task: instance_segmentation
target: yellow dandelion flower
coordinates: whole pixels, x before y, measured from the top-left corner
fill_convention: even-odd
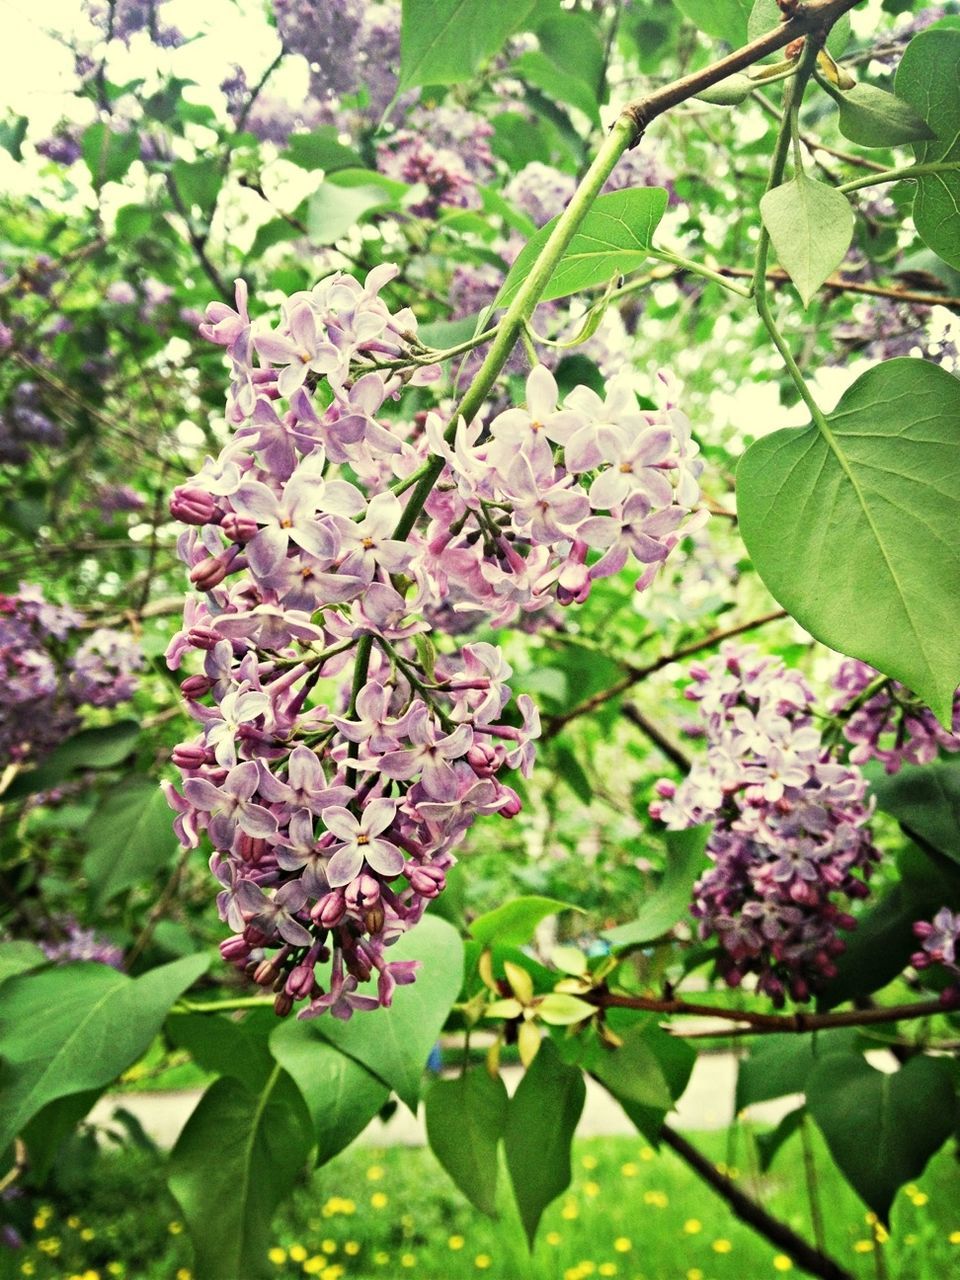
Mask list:
[[[561,1212],[561,1216],[564,1220],[571,1221],[576,1220],[579,1215],[579,1208],[575,1202],[569,1201],[563,1205]]]
[[[638,1166],[632,1162],[627,1162],[621,1166],[621,1175],[628,1178],[636,1177],[638,1173]]]
[[[618,1270],[616,1264],[612,1262],[603,1262],[598,1268],[598,1275],[605,1277],[609,1277],[616,1276]]]
[[[566,1269],[563,1273],[563,1280],[581,1280],[581,1275],[579,1267],[572,1267]]]
[[[874,1250],[874,1242],[871,1240],[859,1240],[854,1243],[853,1248],[856,1253],[868,1253]]]
[[[116,1260],[107,1263],[106,1268],[107,1272],[112,1276],[117,1277],[123,1276],[124,1272],[124,1266],[122,1262]]]
[[[374,1253],[373,1260],[376,1265],[381,1266],[388,1264],[390,1259],[389,1254],[383,1251],[378,1251]]]
[[[596,1266],[591,1260],[583,1260],[578,1265],[582,1276],[586,1277],[592,1275],[596,1270]]]
[[[28,1277],[32,1277],[35,1273],[35,1264],[29,1260],[23,1263],[20,1268],[21,1274]]]
[[[614,1240],[613,1245],[614,1250],[621,1253],[625,1253],[630,1251],[632,1247],[632,1243],[630,1239],[625,1237],[619,1237]]]
[[[287,1259],[287,1253],[285,1249],[281,1247],[272,1247],[268,1252],[267,1256],[269,1261],[278,1266],[283,1265]]]
[[[869,1225],[874,1225],[879,1221],[876,1213],[872,1211],[868,1211],[864,1216],[864,1221]]]
[[[347,1240],[344,1245],[344,1251],[347,1256],[357,1256],[361,1250],[361,1246],[359,1242],[352,1240]]]
[[[640,1159],[645,1162],[652,1161],[655,1157],[655,1151],[647,1145],[640,1150]]]
[[[692,1218],[685,1221],[682,1229],[685,1234],[692,1235],[698,1234],[702,1229],[702,1223],[696,1219]]]
[[[308,1258],[308,1252],[305,1247],[299,1244],[295,1244],[289,1247],[289,1258],[296,1263],[302,1263]]]
[[[318,1275],[325,1270],[327,1265],[326,1260],[323,1255],[318,1254],[310,1257],[303,1262],[302,1269],[306,1275]]]
[[[773,1259],[773,1266],[776,1271],[782,1272],[786,1272],[792,1269],[793,1264],[791,1258],[783,1254],[777,1254]]]
[[[96,1233],[94,1229],[88,1227],[80,1230],[80,1238],[86,1242],[92,1241],[96,1237]]]
[[[598,1160],[593,1154],[587,1154],[582,1157],[581,1163],[582,1167],[588,1171],[596,1169],[598,1165]]]
[[[907,1196],[911,1197],[918,1193],[919,1189],[916,1184],[911,1182],[905,1185],[904,1191]]]
[[[179,1268],[175,1275],[175,1280],[192,1280],[192,1272],[186,1268]],[[88,1280],[88,1277],[84,1276],[84,1280]]]
[[[929,1196],[925,1193],[919,1192],[911,1197],[912,1202],[915,1207],[924,1207],[929,1201]]]
[[[370,1198],[370,1204],[375,1209],[381,1209],[386,1207],[389,1202],[389,1197],[384,1193],[379,1191],[372,1194]]]
[[[377,1181],[382,1180],[385,1175],[385,1172],[382,1166],[376,1165],[371,1165],[366,1172],[366,1176],[369,1181]]]
[[[960,1231],[952,1231],[948,1237],[949,1243],[956,1245],[960,1245]]]
[[[874,1237],[878,1244],[885,1244],[889,1239],[889,1233],[883,1225],[878,1223],[874,1229]]]
[[[321,1245],[321,1249],[324,1254],[331,1255],[337,1251],[337,1244],[335,1240],[327,1238],[322,1241]]]
[[[668,1196],[664,1192],[657,1190],[649,1190],[644,1193],[644,1203],[650,1206],[661,1208],[667,1208],[669,1201]]]
[[[48,1254],[49,1256],[54,1257],[58,1255],[60,1251],[61,1243],[59,1237],[49,1237],[39,1241],[37,1247],[43,1252]]]
[[[400,1261],[402,1267],[411,1268],[416,1265],[416,1257],[412,1254],[406,1253],[401,1256]]]
[[[172,1235],[178,1235],[182,1233],[184,1229],[184,1226],[182,1222],[178,1220],[174,1220],[168,1223],[168,1232]]]
[[[719,1254],[727,1254],[731,1252],[733,1247],[732,1243],[723,1237],[713,1241],[711,1246],[714,1251]]]
[[[699,1268],[693,1267],[686,1272],[686,1280],[704,1280],[704,1272]]]
[[[345,1273],[345,1268],[339,1264],[334,1264],[328,1267],[322,1272],[320,1280],[341,1280]]]
[[[916,1244],[918,1239],[917,1235],[913,1233],[908,1233],[903,1238],[904,1245],[908,1246],[912,1246]]]
[[[600,1195],[601,1189],[599,1184],[594,1181],[588,1181],[584,1186],[584,1194],[590,1198],[595,1198]]]
[[[84,1272],[80,1278],[80,1280],[100,1280],[99,1272],[92,1269],[89,1269]]]
[[[33,1225],[35,1229],[40,1230],[44,1229],[46,1227],[48,1219],[44,1215],[37,1213],[33,1219]]]
[[[547,1232],[546,1238],[545,1236],[546,1243],[554,1247],[560,1245],[562,1241],[562,1237],[560,1233],[555,1231]]]
[[[460,1235],[451,1235],[448,1240],[448,1246],[451,1251],[459,1251],[464,1247],[465,1241],[464,1237]]]
[[[480,1270],[486,1270],[491,1266],[492,1262],[490,1255],[483,1253],[479,1253],[474,1260],[474,1266]]]

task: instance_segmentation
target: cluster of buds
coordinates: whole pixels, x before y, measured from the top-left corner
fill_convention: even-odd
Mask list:
[[[857,767],[833,760],[812,720],[813,694],[802,675],[752,648],[727,644],[716,658],[692,667],[686,697],[698,703],[708,748],[680,785],[661,780],[651,814],[675,830],[709,822],[714,825],[707,848],[714,864],[694,887],[693,915],[700,920],[700,938],[718,937],[721,948],[719,970],[730,986],[738,986],[748,974],[756,975],[756,986],[781,1006],[786,996],[802,1002],[835,973],[835,959],[845,948],[840,932],[854,928],[854,920],[842,907],[843,900],[863,898],[868,892],[867,880],[878,858],[868,825],[872,810],[866,798],[866,783]]]

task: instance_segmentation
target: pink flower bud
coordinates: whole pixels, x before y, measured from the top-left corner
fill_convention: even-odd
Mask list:
[[[241,516],[234,512],[229,512],[224,515],[221,525],[224,534],[232,541],[238,543],[245,543],[256,535],[259,527],[256,522],[250,518]]]
[[[199,769],[208,761],[208,754],[206,748],[199,744],[182,743],[174,747],[171,753],[171,760],[178,767],[182,769]]]
[[[224,555],[219,556],[209,556],[194,566],[189,575],[190,580],[200,591],[209,591],[219,585],[227,575],[228,563]]]
[[[213,522],[218,512],[213,496],[204,490],[194,487],[181,486],[174,490],[169,506],[171,514],[174,518],[188,524],[201,525]]]
[[[206,651],[212,650],[224,637],[213,628],[198,626],[190,629],[187,634],[187,640],[192,647]]]
[[[184,697],[193,700],[203,697],[212,689],[214,682],[208,677],[204,675],[193,675],[183,680],[180,685],[180,690]]]

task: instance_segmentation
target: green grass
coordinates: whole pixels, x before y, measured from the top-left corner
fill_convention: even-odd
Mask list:
[[[504,1192],[504,1211],[496,1224],[480,1216],[458,1194],[428,1151],[395,1147],[384,1151],[356,1145],[307,1180],[282,1210],[275,1223],[270,1268],[277,1280],[397,1280],[407,1275],[419,1280],[602,1280],[760,1280],[798,1272],[778,1252],[731,1216],[725,1205],[670,1152],[654,1153],[641,1139],[585,1139],[574,1144],[572,1187],[546,1212],[532,1259],[526,1255],[518,1222]],[[190,1249],[175,1204],[164,1189],[158,1161],[145,1153],[126,1151],[106,1155],[70,1193],[34,1206],[38,1226],[28,1247],[7,1257],[0,1275],[50,1280],[190,1280]],[[916,1186],[899,1194],[893,1215],[893,1235],[879,1247],[862,1203],[831,1169],[821,1149],[817,1150],[818,1184],[830,1252],[854,1274],[867,1280],[941,1280],[960,1271],[960,1169],[951,1153],[938,1155]],[[696,1143],[714,1160],[733,1168],[739,1183],[802,1234],[810,1229],[800,1144],[796,1138],[781,1150],[770,1174],[758,1182],[751,1173],[750,1137],[742,1129],[726,1134],[699,1134]]]

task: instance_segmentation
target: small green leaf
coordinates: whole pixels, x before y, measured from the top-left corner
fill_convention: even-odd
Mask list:
[[[191,163],[181,160],[175,161],[172,167],[172,177],[181,198],[188,209],[196,205],[204,218],[209,218],[215,209],[223,181],[223,172],[217,163],[210,159]]]
[[[22,144],[25,139],[29,121],[26,116],[16,116],[9,120],[0,123],[0,146],[10,154],[15,161],[20,162],[22,158]]]
[[[754,443],[740,461],[737,486],[741,531],[756,569],[777,600],[817,639],[839,651],[860,658],[918,692],[946,726],[951,723],[954,692],[960,682],[960,655],[952,638],[960,631],[960,546],[955,535],[960,515],[960,497],[951,482],[960,432],[960,382],[943,369],[919,359],[895,359],[871,369],[854,383],[828,417],[829,439],[813,426],[778,431]]]
[[[571,1178],[570,1155],[571,1142],[585,1101],[586,1092],[581,1069],[563,1064],[552,1041],[545,1039],[509,1104],[504,1140],[506,1161],[521,1218],[531,1249],[543,1210],[569,1186]]]
[[[655,891],[643,902],[639,915],[631,922],[606,931],[601,936],[614,947],[638,946],[661,937],[688,911],[692,898],[693,884],[708,864],[706,845],[712,829],[708,826],[701,826],[679,831],[666,831],[667,859],[663,879]]]
[[[724,106],[737,105],[745,101],[757,87],[756,83],[744,73],[735,73],[711,87],[695,95],[697,99],[711,104]]]
[[[93,963],[54,967],[44,972],[13,977],[4,984],[0,1018],[0,1087],[5,1098],[0,1122],[0,1150],[7,1146],[30,1118],[51,1101],[108,1084],[143,1053],[156,1034],[172,1004],[210,964],[208,955],[194,955],[151,971],[135,980],[104,965]]]
[[[805,173],[798,173],[793,179],[767,192],[760,201],[761,215],[780,263],[790,276],[806,307],[821,285],[839,265],[845,256],[852,240],[855,219],[849,200],[834,188],[809,178]]]
[[[666,1112],[671,1107],[673,1099],[657,1055],[651,1046],[648,1026],[642,1022],[624,1032],[621,1046],[613,1049],[601,1048],[590,1060],[589,1065],[592,1072],[619,1101]]]
[[[469,80],[482,61],[502,48],[507,36],[520,29],[535,0],[403,0],[401,32],[401,68],[398,92],[420,85],[451,84]]]
[[[849,140],[868,148],[897,146],[934,137],[934,133],[909,103],[871,84],[860,82],[850,90],[842,91],[823,81],[825,87],[838,104],[840,132]]]
[[[596,1007],[572,994],[560,992],[546,994],[537,1005],[537,1016],[548,1025],[562,1026],[573,1025],[591,1018],[597,1011]]]
[[[897,71],[895,89],[898,97],[911,104],[930,127],[935,136],[932,140],[915,143],[916,162],[960,161],[960,94],[956,91],[960,77],[960,29],[938,26],[918,34],[908,45]],[[960,269],[960,168],[954,171],[919,176],[913,206],[913,218],[918,234],[928,246],[953,268]]]
[[[306,1161],[312,1141],[309,1118],[299,1093],[288,1075],[277,1066],[260,1092],[253,1093],[233,1078],[220,1078],[208,1089],[187,1122],[170,1156],[169,1186],[182,1209],[194,1245],[195,1271],[199,1280],[252,1280],[268,1272],[267,1249],[270,1242],[269,1230],[275,1208],[293,1186]]]
[[[483,1067],[477,1067],[454,1079],[439,1081],[432,1085],[426,1097],[425,1120],[429,1144],[440,1163],[460,1190],[479,1211],[491,1217],[496,1217],[495,1202],[497,1174],[497,1148],[507,1122],[508,1098],[505,1087],[499,1076],[492,1078]]]
[[[531,50],[520,55],[510,67],[510,73],[541,89],[547,96],[555,101],[569,104],[581,111],[596,125],[600,124],[599,108],[595,90],[578,77],[560,67],[541,50]]]
[[[289,138],[286,149],[280,157],[306,170],[321,169],[328,173],[347,168],[359,168],[362,164],[361,158],[355,150],[339,142],[336,127],[329,125],[307,134],[294,134]]]
[[[689,1082],[698,1055],[690,1044],[668,1033],[645,1019],[642,1024],[645,1043],[657,1059],[661,1075],[666,1084],[671,1099],[675,1101],[683,1094]],[[661,1130],[665,1116],[672,1103],[648,1105],[621,1095],[616,1095],[625,1114],[654,1147],[659,1146]],[[628,1028],[624,1035],[633,1034],[632,1028]]]
[[[126,132],[113,132],[105,123],[95,123],[86,129],[81,140],[81,153],[90,173],[94,187],[99,190],[107,181],[118,181],[123,177],[135,159],[139,156],[140,146],[138,133],[133,129]]]
[[[662,187],[628,188],[599,196],[578,229],[557,265],[543,295],[545,301],[568,295],[594,285],[607,283],[612,276],[626,274],[636,269],[646,261],[654,232],[666,209],[667,193]],[[553,218],[530,239],[514,262],[495,303],[495,307],[506,307],[512,301],[558,221]]]
[[[799,1130],[805,1119],[806,1109],[803,1105],[785,1114],[773,1130],[755,1135],[761,1171],[766,1172],[770,1167],[778,1151]]]
[[[33,943],[26,941],[13,940],[0,942],[0,984],[20,973],[24,973],[48,963],[46,957],[41,949]]]
[[[364,1066],[395,1091],[412,1112],[416,1110],[425,1063],[461,987],[463,971],[463,950],[460,938],[453,926],[435,916],[428,915],[393,945],[386,956],[389,961],[419,959],[422,963],[413,984],[399,987],[394,994],[392,1007],[370,1011],[344,1022],[325,1016],[312,1023],[324,1038]]]
[[[928,1161],[955,1129],[957,1107],[951,1065],[943,1059],[916,1056],[891,1075],[872,1068],[859,1054],[829,1054],[818,1063],[807,1080],[807,1105],[840,1169],[854,1189],[883,1222],[887,1222],[894,1195],[902,1185],[920,1176]]]
[[[566,910],[583,910],[574,905],[550,898],[535,896],[524,896],[512,900],[474,920],[469,929],[472,938],[483,945],[521,946],[530,941],[537,926],[543,919]]]
[[[387,1101],[390,1088],[354,1059],[328,1043],[322,1036],[315,1023],[288,1020],[274,1028],[270,1040],[270,1047],[276,1059],[292,1077],[302,1095],[312,1119],[317,1147],[317,1164],[321,1165],[340,1152],[362,1132]]]
[[[673,0],[681,13],[701,31],[708,35],[725,41],[736,48],[747,41],[747,24],[751,9],[751,0]]]
[[[569,74],[577,77],[590,89],[595,98],[602,83],[604,72],[604,52],[595,23],[584,13],[562,11],[537,24],[536,34],[539,47],[553,63]]]
[[[307,211],[307,225],[311,239],[318,244],[329,245],[342,238],[360,219],[373,210],[396,207],[396,200],[378,183],[356,186],[345,186],[325,181],[309,199]]]
[[[164,795],[155,780],[132,776],[107,793],[81,833],[89,851],[84,859],[83,869],[89,883],[92,904],[96,910],[131,886],[151,879],[157,871],[170,865],[180,847],[171,827],[171,812]]]

